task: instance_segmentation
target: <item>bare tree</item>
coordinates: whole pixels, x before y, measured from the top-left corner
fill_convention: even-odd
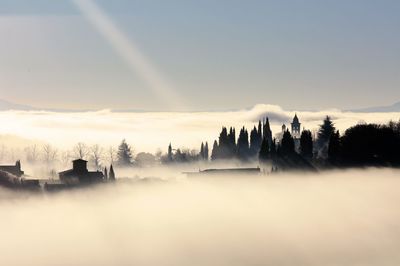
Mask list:
[[[82,159],[86,159],[89,154],[89,150],[85,143],[79,142],[74,147],[73,151],[76,158]]]
[[[15,148],[11,148],[9,151],[9,157],[11,161],[15,161],[16,156],[16,152]]]
[[[112,146],[110,146],[107,153],[108,157],[109,163],[112,164],[116,161],[117,157],[117,150]]]
[[[162,150],[159,148],[158,148],[155,154],[156,161],[160,162],[162,157]]]
[[[69,151],[65,151],[61,153],[60,158],[61,163],[63,167],[65,167],[69,165],[70,163],[70,161],[72,157],[70,152]]]
[[[7,153],[7,149],[5,145],[3,143],[0,147],[0,161],[3,161],[4,160]]]
[[[27,161],[32,163],[36,162],[39,156],[39,149],[37,145],[35,144],[32,145],[25,148],[26,157]]]
[[[104,153],[102,148],[97,144],[96,144],[92,146],[91,145],[90,151],[90,155],[91,159],[93,162],[97,170],[100,170],[101,168],[101,161],[103,157],[103,153]]]
[[[56,161],[57,157],[57,153],[58,153],[57,149],[53,148],[50,144],[45,144],[43,147],[43,159],[47,164],[54,163]]]

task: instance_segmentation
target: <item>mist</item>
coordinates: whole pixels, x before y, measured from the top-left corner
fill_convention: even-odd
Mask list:
[[[214,176],[210,178],[187,178],[172,168],[159,168],[148,173],[124,172],[123,176],[137,178],[120,180],[114,184],[101,185],[51,194],[31,194],[0,189],[0,235],[1,265],[230,265],[398,265],[400,261],[398,250],[400,245],[399,178],[400,171],[391,169],[372,169],[322,172],[318,174],[302,173],[283,173],[271,176],[226,178]],[[144,179],[149,175],[159,178]]]
[[[267,116],[270,118],[271,128],[274,134],[280,132],[283,123],[289,124],[296,111],[283,110],[280,106],[260,104],[248,109],[220,112],[115,112],[111,110],[105,110],[89,112],[78,112],[72,113],[64,112],[32,111],[8,111],[0,112],[0,123],[7,126],[2,128],[0,132],[0,141],[12,147],[21,149],[33,143],[48,143],[61,150],[69,149],[78,142],[84,142],[88,144],[98,144],[102,146],[118,145],[124,137],[132,145],[135,151],[154,152],[158,149],[165,150],[170,142],[176,147],[198,148],[203,141],[207,141],[211,144],[217,137],[222,126],[227,126],[252,128],[258,120]],[[302,127],[312,130],[317,129],[326,115],[330,115],[335,123],[336,128],[342,132],[349,127],[360,122],[384,124],[391,120],[399,121],[400,113],[357,113],[333,110],[305,111],[297,111]]]

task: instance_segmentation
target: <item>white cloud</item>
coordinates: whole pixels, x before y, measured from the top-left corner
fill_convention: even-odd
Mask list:
[[[60,148],[69,148],[77,142],[82,141],[91,144],[97,143],[105,146],[116,145],[124,138],[133,146],[136,151],[147,151],[154,152],[158,147],[165,150],[170,141],[176,147],[198,148],[201,141],[207,141],[211,144],[217,137],[222,126],[233,126],[237,128],[244,126],[250,128],[261,118],[265,116],[270,117],[273,133],[278,133],[283,122],[289,124],[296,111],[287,111],[278,106],[272,105],[257,105],[251,109],[225,112],[113,112],[109,110],[103,110],[95,112],[67,113],[36,111],[12,111],[0,112],[0,122],[2,126],[0,134],[14,135],[25,138],[48,142]],[[314,112],[308,111],[300,111],[296,112],[303,126],[308,129],[316,129],[326,115],[330,115],[333,119],[337,128],[342,132],[347,128],[361,121],[376,123],[385,123],[392,119],[397,121],[400,117],[400,113],[361,113],[343,112],[339,110],[323,110]]]

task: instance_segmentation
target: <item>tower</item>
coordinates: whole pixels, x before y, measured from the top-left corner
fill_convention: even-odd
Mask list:
[[[294,137],[298,137],[300,136],[300,132],[301,124],[298,118],[296,113],[293,119],[293,122],[291,124],[291,128],[292,134]]]
[[[88,172],[87,167],[87,161],[82,159],[78,159],[73,161],[73,170],[77,173],[83,173]]]

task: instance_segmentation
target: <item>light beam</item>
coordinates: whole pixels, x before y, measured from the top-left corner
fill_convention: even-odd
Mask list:
[[[140,50],[132,39],[127,37],[125,33],[117,27],[110,17],[92,0],[71,0],[85,17],[102,36],[110,43],[114,50],[127,64],[131,71],[138,74],[153,92],[155,96],[164,101],[168,108],[183,108],[186,102],[168,83],[145,55]]]

